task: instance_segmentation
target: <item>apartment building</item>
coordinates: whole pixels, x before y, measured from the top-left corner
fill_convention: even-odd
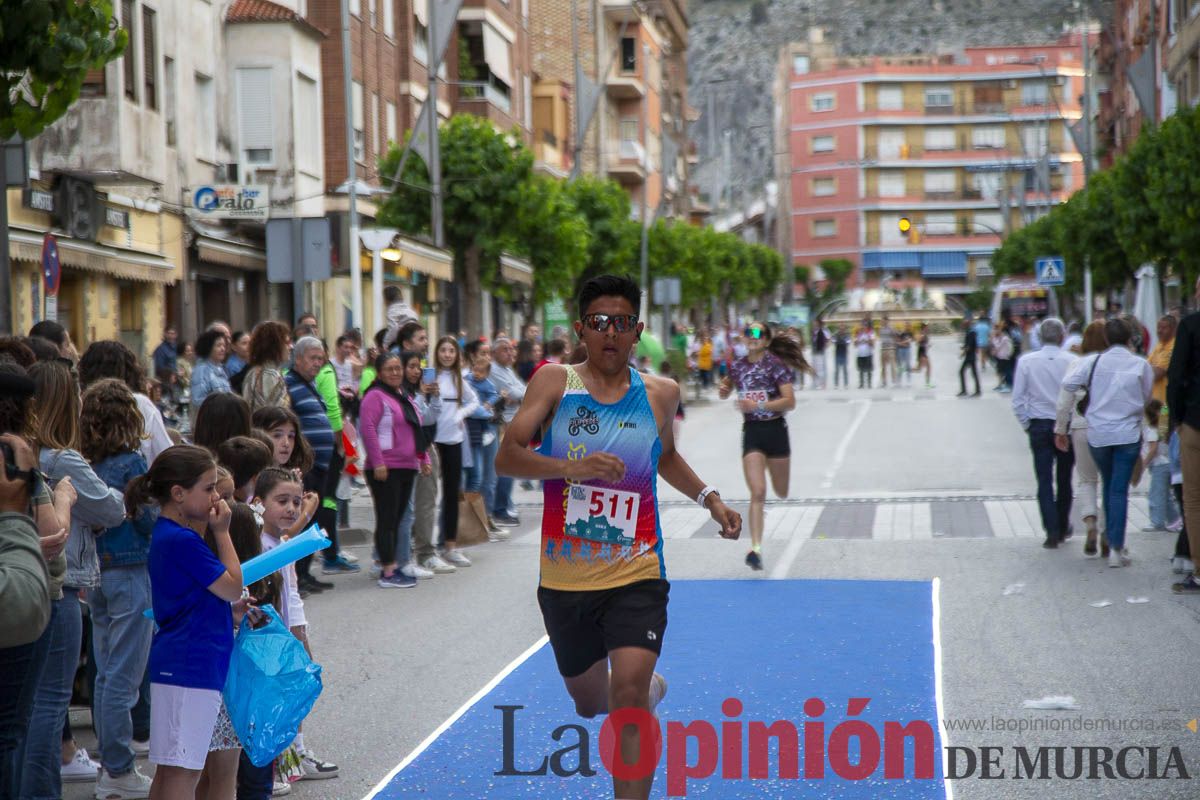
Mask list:
[[[1168,13],[1166,45],[1164,57],[1164,63],[1167,74],[1167,83],[1178,105],[1191,108],[1200,103],[1200,0],[1169,0],[1166,4]]]
[[[637,215],[644,202],[649,215],[684,216],[687,212],[687,72],[688,22],[684,6],[676,0],[655,0],[646,3],[615,0],[573,3],[569,0],[531,0],[534,85],[534,151],[539,168],[551,174],[568,174],[574,166],[578,91],[575,82],[571,13],[575,9],[579,52],[584,74],[600,95],[579,159],[582,173],[607,176],[619,182],[629,193]]]
[[[776,94],[780,181],[783,246],[796,264],[817,265],[822,259],[848,259],[858,267],[851,285],[870,286],[898,275],[907,283],[952,293],[967,292],[977,279],[991,275],[989,258],[1004,234],[1043,214],[1083,185],[1083,162],[1067,128],[1082,116],[1079,99],[1083,91],[1082,42],[1074,34],[1041,46],[969,48],[955,55],[844,58],[818,33],[809,40],[782,48]],[[902,234],[897,223],[903,216],[912,221],[912,233]]]

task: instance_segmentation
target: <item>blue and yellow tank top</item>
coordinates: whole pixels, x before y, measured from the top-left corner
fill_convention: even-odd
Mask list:
[[[608,589],[647,579],[666,578],[657,505],[657,472],[662,447],[655,418],[640,373],[630,369],[630,388],[619,402],[604,405],[591,397],[575,368],[567,365],[567,380],[562,399],[537,452],[550,457],[575,461],[595,452],[606,452],[620,457],[627,468],[623,480],[615,484],[594,480],[583,483],[557,479],[544,481],[540,585],[550,589],[587,591]]]

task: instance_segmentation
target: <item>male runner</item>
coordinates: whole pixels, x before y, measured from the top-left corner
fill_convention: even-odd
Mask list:
[[[547,364],[534,375],[518,413],[508,428],[495,462],[498,474],[545,481],[539,602],[560,673],[581,717],[590,718],[613,709],[638,708],[651,713],[666,691],[666,682],[654,670],[662,645],[667,619],[668,593],[656,492],[657,475],[710,511],[724,538],[737,539],[743,522],[711,486],[706,486],[676,450],[671,428],[681,395],[675,381],[637,373],[627,363],[645,325],[637,320],[640,288],[626,277],[602,276],[586,281],[579,298],[580,318],[573,327],[587,349],[588,359],[577,366]],[[613,780],[614,796],[620,800],[647,799],[654,774],[639,781]],[[620,756],[627,765],[637,763],[641,732],[628,724],[620,732]],[[527,449],[532,437],[540,430],[543,442],[537,451]]]

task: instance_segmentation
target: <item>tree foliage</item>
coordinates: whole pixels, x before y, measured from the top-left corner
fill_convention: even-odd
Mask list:
[[[4,85],[0,98],[0,140],[6,140],[17,134],[30,140],[63,115],[78,98],[87,72],[101,67],[123,54],[128,40],[127,32],[114,26],[111,0],[5,0],[0,5],[0,82]]]
[[[534,270],[533,303],[539,306],[546,301],[562,296],[573,287],[587,265],[591,235],[587,220],[570,199],[566,185],[545,175],[533,175],[525,188],[517,220],[519,241],[518,252],[527,257]]]

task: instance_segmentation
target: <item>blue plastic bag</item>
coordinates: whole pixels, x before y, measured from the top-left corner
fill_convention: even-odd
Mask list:
[[[252,628],[248,619],[243,624],[236,639],[223,697],[235,731],[246,754],[255,766],[266,766],[292,743],[302,722],[322,691],[321,668],[310,659],[302,643],[290,633],[273,607],[267,604],[260,609],[269,616],[269,623],[258,629]]]

